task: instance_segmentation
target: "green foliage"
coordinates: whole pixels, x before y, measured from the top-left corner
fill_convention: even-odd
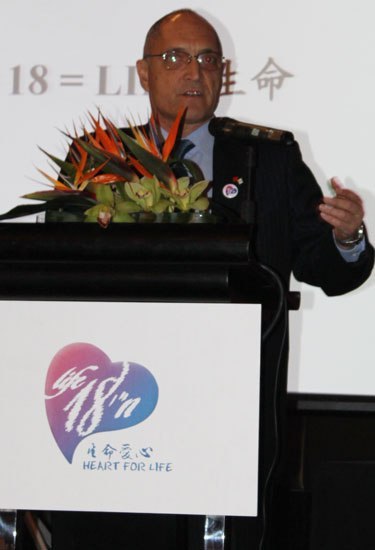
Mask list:
[[[167,158],[174,146],[183,110],[179,114],[161,152],[157,148],[152,136],[147,136],[141,128],[132,128],[135,139],[118,129],[99,113],[97,120],[90,115],[94,130],[92,134],[83,127],[83,138],[68,136],[72,140],[67,158],[63,160],[41,149],[44,154],[57,166],[58,178],[39,170],[48,181],[52,189],[28,193],[23,197],[41,203],[20,205],[1,215],[0,220],[10,219],[37,213],[42,211],[81,214],[87,222],[97,222],[105,228],[111,221],[121,223],[133,223],[137,215],[143,212],[158,215],[177,212],[202,211],[209,207],[209,202],[205,195],[208,184],[203,178],[201,171],[193,161]],[[192,177],[176,178],[173,171],[174,164],[185,165]],[[100,124],[104,120],[104,129]]]

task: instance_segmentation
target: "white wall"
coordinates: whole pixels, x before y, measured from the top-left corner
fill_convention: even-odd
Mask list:
[[[373,156],[374,97],[375,6],[370,0],[262,0],[233,0],[229,3],[219,3],[213,0],[194,2],[186,0],[182,5],[196,9],[213,22],[223,40],[225,53],[236,69],[234,94],[223,97],[218,114],[292,130],[299,141],[305,158],[325,191],[328,177],[339,174],[345,184],[361,193],[366,202],[368,228],[371,236],[375,236],[375,213]],[[70,128],[98,105],[119,124],[125,124],[129,113],[146,120],[148,111],[147,97],[137,83],[133,85],[129,78],[136,59],[140,57],[146,31],[156,19],[181,5],[171,0],[161,0],[155,4],[125,0],[66,0],[62,2],[55,0],[2,0],[0,7],[1,19],[0,46],[2,54],[0,89],[2,110],[0,139],[1,153],[1,212],[20,203],[19,196],[41,187],[31,179],[42,181],[34,166],[50,170],[37,144],[58,156],[64,154],[64,139],[57,129]],[[373,331],[370,318],[375,292],[373,276],[362,288],[344,297],[327,299],[320,290],[293,282],[293,289],[302,290],[302,309],[291,314],[291,356],[289,382],[289,391],[371,395],[375,393],[375,373],[372,346]],[[269,88],[258,89],[257,81],[252,79],[261,71],[270,57],[284,70],[294,75],[285,79],[270,101]],[[99,94],[99,66],[107,67],[106,94]],[[83,76],[74,80],[81,86],[63,86],[65,74]]]

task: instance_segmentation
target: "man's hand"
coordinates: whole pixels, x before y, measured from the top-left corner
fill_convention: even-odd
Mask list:
[[[355,238],[363,220],[364,212],[362,200],[356,193],[343,187],[338,178],[335,177],[331,179],[331,186],[337,195],[334,197],[324,197],[323,202],[319,207],[321,217],[333,227],[335,237],[338,241]]]

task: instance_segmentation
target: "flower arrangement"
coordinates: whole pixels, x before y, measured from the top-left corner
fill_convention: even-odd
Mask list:
[[[157,216],[166,213],[208,210],[209,202],[204,194],[208,186],[208,181],[204,180],[200,169],[191,161],[172,158],[173,150],[184,114],[184,110],[180,110],[163,145],[159,148],[155,137],[157,133],[154,119],[150,120],[150,132],[146,132],[145,128],[129,124],[132,136],[117,127],[99,111],[97,118],[89,113],[89,117],[92,127],[89,131],[83,126],[81,138],[75,130],[75,135],[65,134],[69,140],[69,151],[66,159],[62,160],[41,149],[57,167],[55,178],[40,169],[39,172],[48,180],[50,189],[26,194],[23,198],[39,201],[39,204],[26,204],[18,206],[0,216],[0,220],[14,218],[45,211],[47,219],[49,214],[56,212],[79,214],[84,222],[97,222],[103,227],[107,227],[110,222],[134,222],[139,213],[152,213]],[[174,170],[182,163],[189,172],[190,176],[176,177]]]

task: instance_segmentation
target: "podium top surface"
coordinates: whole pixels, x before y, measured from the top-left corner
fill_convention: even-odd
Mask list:
[[[250,237],[250,226],[245,224],[234,225],[216,224],[113,224],[105,229],[96,224],[76,223],[50,223],[46,224],[16,223],[0,223],[0,261],[18,260],[22,261],[33,260],[53,261],[57,260],[102,261],[110,260],[121,261],[154,261],[225,262],[248,262],[251,256]]]

